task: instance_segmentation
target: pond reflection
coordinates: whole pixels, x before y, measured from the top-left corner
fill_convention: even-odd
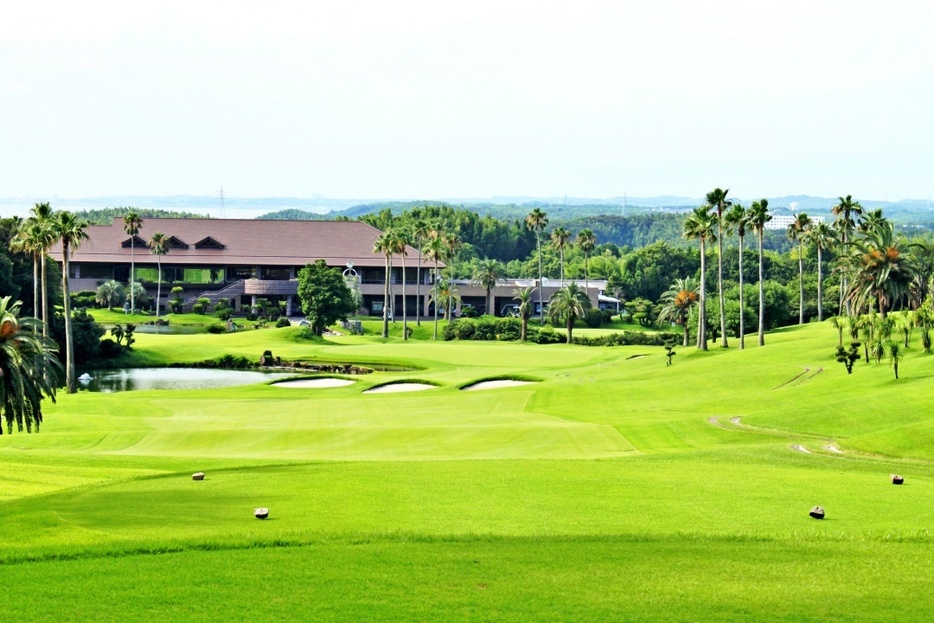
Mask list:
[[[289,373],[270,373],[242,370],[226,370],[199,368],[131,368],[125,369],[89,370],[77,378],[79,390],[107,393],[127,391],[181,389],[202,389],[263,383],[268,381],[294,376]]]

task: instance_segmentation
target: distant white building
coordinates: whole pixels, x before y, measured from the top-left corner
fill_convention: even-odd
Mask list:
[[[795,221],[796,217],[795,215],[777,215],[770,212],[772,219],[764,225],[766,230],[787,230],[790,225]],[[809,218],[815,223],[820,223],[824,222],[824,217],[820,216],[813,216]]]

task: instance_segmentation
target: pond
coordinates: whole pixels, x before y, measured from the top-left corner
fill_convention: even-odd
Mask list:
[[[108,393],[139,390],[194,389],[202,389],[264,383],[268,381],[295,376],[291,373],[271,373],[243,370],[230,370],[199,368],[128,368],[123,369],[91,370],[80,376],[77,384],[79,390]]]

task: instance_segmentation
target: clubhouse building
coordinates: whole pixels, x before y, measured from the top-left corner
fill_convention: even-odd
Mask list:
[[[287,315],[301,315],[298,297],[298,270],[320,259],[342,271],[349,284],[358,289],[362,302],[362,312],[380,316],[383,312],[385,280],[385,255],[372,251],[381,231],[361,221],[198,219],[150,218],[144,220],[137,236],[128,236],[121,218],[108,225],[90,225],[87,229],[88,239],[71,253],[69,277],[72,291],[95,290],[103,281],[114,280],[125,284],[130,281],[131,260],[135,267],[135,279],[155,298],[158,276],[157,256],[150,252],[147,241],[158,231],[166,237],[168,252],[161,256],[162,300],[155,302],[165,309],[176,285],[184,289],[180,295],[188,309],[201,296],[213,302],[227,298],[237,311],[248,309],[262,298],[274,303],[284,302]],[[409,315],[431,316],[434,312],[430,297],[435,263],[408,245],[406,256],[393,255],[389,282],[392,308],[398,318],[402,312],[404,262],[406,307]],[[505,280],[491,291],[493,313],[500,315],[514,303],[516,289],[536,285],[533,280]],[[459,280],[460,302],[456,310],[466,303],[485,313],[486,293],[484,287]],[[589,281],[588,294],[595,305],[615,300],[602,295],[605,282]],[[545,280],[543,291],[545,302],[561,287],[558,280]],[[61,262],[60,249],[50,254]]]

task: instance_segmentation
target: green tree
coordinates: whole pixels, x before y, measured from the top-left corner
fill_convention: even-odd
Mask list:
[[[768,210],[768,202],[765,198],[752,203],[749,210],[749,222],[757,236],[758,266],[758,289],[759,299],[758,322],[758,346],[764,346],[765,320],[764,267],[763,242],[765,227],[772,217]]]
[[[521,333],[520,338],[522,342],[526,341],[527,335],[528,321],[532,314],[534,307],[534,288],[530,287],[517,289],[513,298],[518,301],[518,314],[521,321]]]
[[[46,268],[46,259],[49,251],[58,239],[56,232],[55,214],[48,202],[44,203],[36,203],[31,210],[31,216],[36,225],[35,236],[36,234],[35,245],[40,256],[42,325],[42,332],[44,336],[48,336],[51,319],[48,307],[49,296],[48,289],[48,272]]]
[[[724,218],[728,231],[736,231],[739,243],[738,245],[739,299],[740,309],[745,310],[744,292],[743,283],[744,283],[743,260],[744,238],[746,234],[747,227],[751,227],[751,213],[743,206],[738,202],[734,202],[730,209],[726,213]],[[740,323],[739,330],[739,338],[740,350],[744,349],[744,337],[745,333],[744,314],[740,312],[739,319]]]
[[[907,299],[914,276],[908,251],[913,245],[895,234],[893,225],[886,221],[873,230],[867,231],[861,239],[855,240],[852,244],[856,251],[857,263],[857,272],[844,300],[858,310],[869,302],[874,302],[880,315],[884,318],[892,307],[901,300]]]
[[[833,226],[839,233],[841,245],[845,248],[852,239],[855,230],[857,225],[857,220],[863,212],[863,209],[859,202],[853,200],[851,194],[844,197],[838,197],[838,203],[831,208],[831,213],[835,218]],[[838,313],[843,314],[844,294],[848,287],[848,280],[845,270],[841,276],[841,285],[840,308]],[[848,309],[848,314],[852,311]]]
[[[441,233],[437,229],[430,232],[425,248],[424,247],[423,251],[429,259],[433,260],[434,266],[433,284],[437,284],[440,279],[440,271],[439,269],[440,261],[445,257],[446,249]],[[433,307],[434,323],[433,340],[438,340],[438,306],[436,303]]]
[[[899,376],[898,368],[901,357],[901,345],[896,341],[890,341],[888,344],[888,348],[891,362],[894,372],[895,379],[898,380]]]
[[[411,234],[415,248],[419,250],[417,258],[416,285],[416,299],[418,303],[418,310],[416,316],[416,323],[418,327],[422,324],[420,322],[423,311],[422,300],[420,292],[421,280],[422,246],[431,231],[427,221],[421,218],[416,217],[411,227]]]
[[[706,255],[706,245],[707,241],[715,239],[714,220],[706,206],[702,206],[693,210],[684,221],[684,238],[699,241],[700,249],[700,273],[698,326],[697,347],[702,350],[707,350],[706,296],[705,291]]]
[[[811,224],[811,219],[806,213],[802,212],[796,215],[796,219],[788,226],[787,235],[790,240],[798,243],[799,284],[799,324],[804,324],[804,295],[803,272],[804,243],[806,239],[805,233]]]
[[[811,225],[805,232],[805,238],[808,243],[817,249],[818,278],[817,304],[818,316],[818,320],[823,322],[823,309],[822,305],[823,293],[823,272],[822,268],[823,256],[823,251],[832,248],[836,241],[836,236],[831,226],[823,222],[818,222]]]
[[[432,292],[432,300],[436,310],[439,306],[445,306],[445,319],[450,322],[452,315],[452,310],[456,302],[460,301],[459,290],[453,281],[445,278],[440,278],[434,285]]]
[[[573,327],[578,318],[582,318],[591,307],[591,302],[589,298],[575,283],[567,283],[550,298],[548,313],[553,324],[564,323],[567,331],[567,343],[571,344]]]
[[[130,236],[131,248],[131,259],[130,286],[129,286],[131,301],[130,309],[133,314],[136,310],[136,306],[135,292],[133,286],[135,282],[135,241],[142,226],[143,220],[136,211],[129,211],[123,218],[125,232]]]
[[[382,338],[388,338],[389,334],[389,315],[391,307],[390,298],[390,281],[392,265],[392,257],[395,247],[395,238],[394,234],[391,230],[383,233],[376,239],[373,249],[373,253],[380,253],[384,254],[385,260],[385,273],[384,298],[382,320]]]
[[[571,234],[566,228],[560,226],[551,231],[551,239],[552,247],[559,253],[560,261],[560,279],[562,286],[564,283],[564,274],[565,250],[570,246]]]
[[[33,425],[38,433],[42,418],[41,401],[47,396],[54,402],[60,364],[55,355],[57,347],[53,341],[38,334],[38,320],[34,318],[19,318],[20,301],[13,302],[11,297],[0,298],[0,407],[7,426],[7,432],[12,433],[14,422],[20,432],[26,427],[27,432],[32,432]]]
[[[71,213],[66,211],[57,212],[57,217],[55,221],[55,234],[57,239],[61,240],[63,256],[62,273],[62,285],[66,349],[66,393],[76,393],[75,363],[71,322],[69,282],[69,272],[70,252],[79,246],[88,236],[86,231],[87,223],[79,220]]]
[[[102,283],[98,286],[95,301],[102,306],[107,306],[108,310],[112,310],[114,306],[121,306],[125,298],[125,291],[123,286],[115,280],[109,280]]]
[[[720,312],[720,321],[721,343],[723,349],[728,347],[726,327],[725,306],[723,279],[723,218],[724,210],[729,207],[732,203],[727,197],[729,190],[725,190],[716,188],[707,194],[706,199],[709,209],[715,210],[717,217],[718,265],[718,297]]]
[[[324,260],[320,259],[313,264],[307,265],[298,272],[298,294],[303,312],[315,335],[321,335],[327,327],[340,320],[344,320],[357,309],[353,294],[346,284],[340,269],[328,267]]]
[[[660,300],[662,307],[658,316],[658,322],[673,322],[683,328],[683,346],[689,346],[689,325],[688,321],[691,311],[698,305],[698,285],[693,278],[688,277],[683,279],[679,278],[675,280],[670,289],[663,294]]]
[[[594,250],[596,246],[596,236],[590,229],[586,228],[578,232],[577,239],[577,246],[584,255],[585,292],[589,292],[589,261],[590,255]]]
[[[407,255],[407,237],[404,231],[400,229],[392,230],[390,243],[393,255],[400,255],[402,259],[401,279],[402,283],[402,305],[403,327],[403,341],[408,340],[406,289],[406,264],[405,260]]]
[[[526,225],[535,235],[538,260],[538,276],[539,300],[543,300],[543,271],[541,241],[541,233],[548,224],[548,218],[546,213],[539,208],[534,208],[525,218]],[[542,305],[540,316],[540,323],[544,326],[544,305]]]
[[[474,272],[472,279],[472,283],[485,288],[486,292],[486,304],[485,313],[489,315],[495,315],[495,310],[493,310],[491,299],[491,291],[504,276],[503,268],[501,263],[492,259],[488,259],[480,262]]]
[[[169,252],[168,239],[162,232],[155,232],[151,237],[148,244],[150,248],[151,253],[155,255],[157,259],[157,283],[156,312],[156,320],[158,321],[159,317],[161,296],[161,283],[162,279],[161,266],[161,257]]]

